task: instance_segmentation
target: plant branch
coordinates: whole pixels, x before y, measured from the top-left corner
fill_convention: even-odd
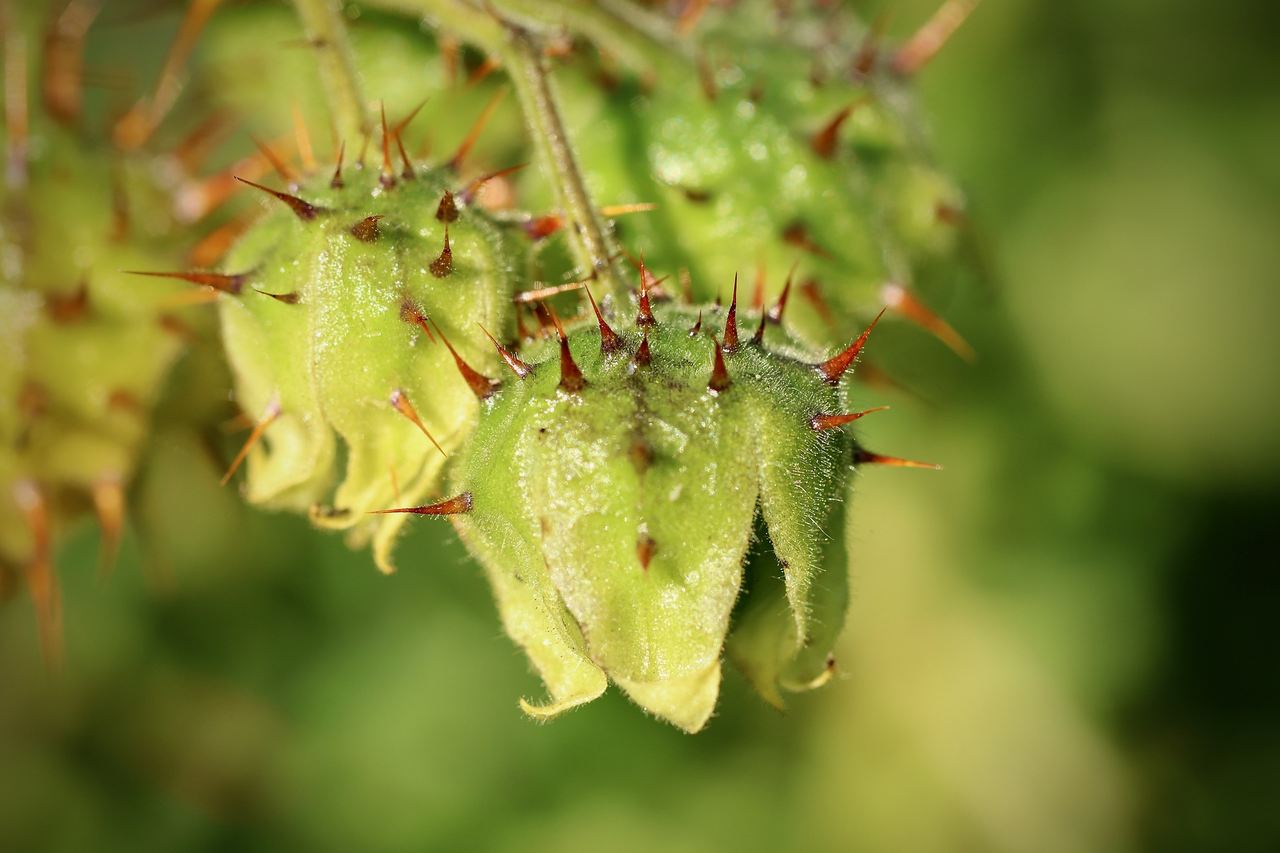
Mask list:
[[[363,96],[341,9],[341,0],[292,0],[310,43],[317,53],[320,73],[339,138],[354,141],[367,137],[372,126],[370,112]]]

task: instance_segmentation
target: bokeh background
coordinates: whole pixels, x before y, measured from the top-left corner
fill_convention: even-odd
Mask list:
[[[1276,521],[1280,514],[1280,158],[1280,62],[1269,5],[1181,0],[989,0],[921,79],[940,160],[967,185],[991,272],[988,285],[942,306],[982,354],[971,368],[929,351],[904,373],[929,402],[903,402],[864,429],[871,445],[944,462],[942,474],[881,469],[864,474],[857,500],[853,606],[835,683],[776,714],[731,674],[711,728],[694,738],[649,720],[614,694],[545,727],[522,718],[514,699],[541,690],[518,651],[502,636],[483,579],[442,525],[420,523],[402,549],[400,574],[381,578],[366,557],[292,519],[249,512],[217,484],[217,460],[180,423],[165,428],[135,493],[141,505],[113,577],[98,577],[96,532],[79,530],[62,549],[68,657],[60,674],[41,667],[30,606],[19,598],[0,610],[0,850],[474,850],[1259,851],[1280,849],[1280,683],[1273,621],[1280,609]],[[932,10],[932,0],[893,0],[893,31],[908,32]],[[211,369],[195,356],[175,382],[173,411]],[[159,55],[171,17],[148,22]]]

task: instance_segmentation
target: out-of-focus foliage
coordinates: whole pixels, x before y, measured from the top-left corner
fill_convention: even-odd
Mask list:
[[[510,700],[513,683],[536,695],[538,681],[497,627],[483,579],[442,525],[416,524],[401,552],[427,555],[388,579],[332,538],[312,536],[302,520],[250,513],[216,483],[220,465],[187,431],[164,432],[137,492],[141,510],[111,583],[95,580],[96,536],[86,528],[58,557],[66,585],[67,663],[58,675],[42,671],[27,604],[11,602],[0,620],[0,849],[669,850],[1273,850],[1280,842],[1274,792],[1280,788],[1280,703],[1269,638],[1280,582],[1267,563],[1280,496],[1280,396],[1275,395],[1277,227],[1277,64],[1262,3],[985,3],[922,79],[942,165],[963,179],[998,274],[989,291],[937,306],[971,333],[981,358],[973,368],[931,355],[904,362],[927,404],[895,398],[892,420],[867,420],[863,435],[947,464],[941,475],[876,469],[857,482],[851,624],[838,651],[843,677],[779,717],[730,672],[718,717],[695,739],[641,718],[616,694],[542,728],[527,722]],[[895,3],[894,26],[903,30],[929,12],[928,0]],[[889,328],[874,347],[903,344]]]

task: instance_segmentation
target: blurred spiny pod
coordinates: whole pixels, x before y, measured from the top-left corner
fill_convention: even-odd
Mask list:
[[[4,48],[4,194],[0,209],[0,332],[6,349],[0,371],[0,562],[21,567],[37,606],[46,656],[56,660],[59,644],[60,603],[52,559],[56,534],[91,506],[102,526],[104,566],[109,565],[125,523],[125,491],[147,437],[151,411],[170,367],[192,334],[176,285],[158,280],[138,281],[121,270],[176,263],[187,241],[172,214],[173,154],[153,151],[152,135],[167,113],[187,47],[204,14],[198,1],[185,20],[153,96],[145,99],[112,126],[114,144],[91,132],[86,101],[84,51],[91,26],[103,11],[95,0],[72,0],[64,3],[3,3],[0,8]]]

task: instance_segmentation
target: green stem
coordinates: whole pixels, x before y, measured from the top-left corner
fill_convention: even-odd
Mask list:
[[[425,15],[431,24],[473,43],[495,57],[505,67],[519,99],[538,156],[554,187],[558,207],[567,220],[568,237],[577,262],[594,278],[619,307],[627,304],[631,291],[616,267],[617,249],[587,189],[562,118],[539,40],[535,35],[492,9],[482,9],[465,0],[373,0],[373,6]]]
[[[371,114],[361,92],[361,87],[348,37],[340,0],[292,0],[309,40],[317,53],[320,72],[339,138],[354,141],[366,138],[372,127]]]

